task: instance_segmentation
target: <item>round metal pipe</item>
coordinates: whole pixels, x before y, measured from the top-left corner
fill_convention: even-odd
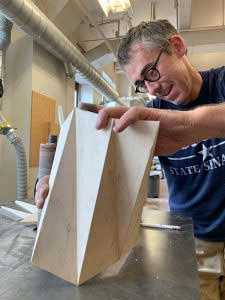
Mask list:
[[[35,4],[27,0],[0,0],[0,8],[2,13],[10,20],[15,23],[27,33],[33,35],[34,39],[46,49],[54,55],[64,62],[70,63],[84,75],[94,88],[101,92],[107,99],[118,102],[122,105],[119,100],[119,96],[116,90],[111,87],[101,75],[87,60],[80,52],[78,48],[72,44],[58,28],[45,16]]]

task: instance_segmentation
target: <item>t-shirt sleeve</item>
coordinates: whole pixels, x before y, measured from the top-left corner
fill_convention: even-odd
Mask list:
[[[160,99],[158,98],[155,99],[148,102],[147,103],[145,106],[145,107],[152,108],[161,108],[160,105]]]
[[[220,90],[219,96],[217,100],[218,103],[225,102],[225,66],[222,67],[218,69],[217,80],[217,88],[219,92]]]
[[[153,108],[154,106],[153,105],[153,101],[150,101],[146,103],[145,107],[149,108]]]

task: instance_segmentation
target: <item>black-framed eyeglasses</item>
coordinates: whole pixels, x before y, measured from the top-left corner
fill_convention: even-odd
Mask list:
[[[157,65],[162,54],[164,49],[162,47],[156,60],[153,64],[151,63],[147,64],[142,71],[141,74],[144,78],[143,80],[137,80],[135,83],[135,93],[147,93],[148,91],[146,84],[145,86],[145,81],[154,82],[158,81],[160,78],[160,73],[158,69],[157,70]]]

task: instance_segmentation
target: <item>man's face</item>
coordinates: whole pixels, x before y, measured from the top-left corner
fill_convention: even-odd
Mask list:
[[[183,58],[175,54],[169,55],[163,51],[156,66],[160,74],[160,79],[155,82],[150,82],[146,80],[144,82],[148,90],[148,94],[154,95],[178,105],[185,105],[193,101],[195,99],[191,99],[193,87],[192,86],[192,80],[190,74],[186,65],[184,62]],[[142,73],[145,66],[150,63],[154,64],[160,52],[159,49],[152,51],[145,49],[141,43],[133,45],[131,52],[131,57],[130,61],[124,68],[126,74],[129,79],[134,83],[139,80],[142,80],[146,77]]]

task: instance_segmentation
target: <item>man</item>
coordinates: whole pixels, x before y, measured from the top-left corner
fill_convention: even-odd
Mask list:
[[[130,30],[121,43],[118,55],[119,61],[127,76],[134,84],[137,92],[145,92],[157,96],[156,100],[148,105],[152,109],[146,108],[106,108],[98,107],[99,112],[98,121],[96,125],[97,129],[105,128],[109,117],[120,118],[115,124],[114,130],[118,133],[137,120],[160,120],[160,127],[159,136],[156,147],[156,153],[159,157],[167,178],[169,193],[170,209],[175,212],[181,213],[193,219],[196,242],[196,250],[200,272],[207,269],[209,274],[202,273],[200,279],[202,299],[225,299],[223,291],[225,224],[225,190],[224,179],[225,157],[225,129],[225,104],[219,104],[225,102],[225,67],[201,73],[197,72],[191,65],[186,55],[187,51],[184,41],[173,26],[166,20],[160,20],[155,22],[144,22]],[[44,194],[47,190],[48,184],[44,188],[41,182],[36,197],[39,206],[43,204]],[[202,106],[209,104],[218,104],[213,106]],[[44,184],[47,184],[47,179],[43,179]]]

